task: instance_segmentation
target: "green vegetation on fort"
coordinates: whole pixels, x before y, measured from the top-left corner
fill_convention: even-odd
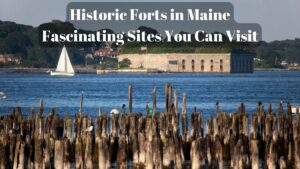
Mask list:
[[[254,52],[256,53],[256,67],[281,67],[283,61],[288,64],[296,64],[300,63],[300,39],[291,40],[275,41],[267,43],[268,42],[261,42],[259,46],[249,45],[251,44],[243,45],[236,43],[218,43],[204,44],[195,42],[187,43],[151,43],[145,44],[130,42],[132,43],[127,43],[119,49],[119,54],[137,53],[141,53],[141,47],[146,45],[147,49],[146,52],[149,53],[228,53],[235,49],[239,49],[239,51]],[[21,61],[19,65],[14,65],[8,64],[4,65],[0,63],[0,67],[7,66],[43,67],[55,67],[60,53],[61,47],[52,47],[47,48],[41,47],[39,43],[38,30],[39,27],[53,27],[57,31],[62,31],[62,32],[74,30],[74,26],[69,23],[56,21],[44,24],[38,27],[34,27],[25,25],[18,24],[11,22],[4,22],[0,21],[0,55],[5,54],[10,54],[19,58]],[[100,47],[103,44],[97,43],[88,46],[83,44],[78,45],[73,48],[68,48],[68,52],[74,65],[84,65],[86,61],[85,58],[86,53],[91,53],[92,49]],[[128,67],[128,62],[126,61],[118,64],[116,59],[108,59],[104,68],[113,67]],[[139,29],[148,33],[157,31],[153,29],[145,27],[140,27]],[[116,49],[116,46],[112,44],[112,48]]]

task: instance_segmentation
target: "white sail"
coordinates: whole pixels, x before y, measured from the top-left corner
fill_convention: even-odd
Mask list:
[[[73,76],[75,72],[74,71],[73,67],[70,60],[66,49],[65,46],[64,46],[61,52],[58,63],[57,67],[55,72],[53,72],[49,73],[53,76],[57,75],[60,76],[60,75]]]
[[[69,58],[67,51],[65,47],[66,46],[64,46],[60,55],[58,63],[56,70],[57,72],[61,72],[74,73],[74,70]]]

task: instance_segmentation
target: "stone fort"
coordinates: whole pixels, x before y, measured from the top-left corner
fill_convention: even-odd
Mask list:
[[[123,59],[128,58],[131,62],[130,68],[136,69],[140,68],[149,69],[154,69],[160,71],[166,72],[195,73],[252,73],[254,69],[253,62],[254,54],[250,54],[226,53],[170,53],[166,54],[123,54],[118,56],[118,61],[122,61]]]

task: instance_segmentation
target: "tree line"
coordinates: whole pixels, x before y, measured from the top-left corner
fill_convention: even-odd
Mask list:
[[[147,53],[226,53],[234,51],[255,53],[260,62],[255,65],[258,67],[280,67],[282,61],[286,61],[288,63],[300,63],[300,39],[297,38],[293,40],[287,40],[267,42],[263,41],[257,44],[245,43],[244,44],[226,41],[222,43],[199,43],[195,41],[188,43],[178,43],[174,42],[164,43],[140,43],[134,42],[126,43],[122,46],[110,45],[114,50],[118,50],[120,54],[125,53],[140,53],[142,45],[147,47]],[[22,60],[20,66],[29,67],[46,67],[51,68],[56,66],[61,48],[63,44],[59,44],[53,47],[42,47],[40,44],[39,29],[50,28],[58,32],[72,32],[75,28],[71,23],[58,21],[54,21],[35,27],[15,23],[6,21],[0,21],[0,54],[12,54]],[[101,47],[103,43],[83,43],[81,44],[74,44],[68,47],[68,52],[74,65],[85,65],[85,53],[92,53],[94,49]],[[144,26],[140,26],[138,29],[147,33],[152,34],[159,33],[154,29]],[[111,29],[107,31],[113,32]],[[225,40],[228,37],[224,37]]]

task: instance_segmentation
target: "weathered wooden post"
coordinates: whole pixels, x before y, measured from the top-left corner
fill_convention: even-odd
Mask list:
[[[272,110],[272,106],[273,105],[269,104],[268,109],[268,113],[272,113],[273,111]]]
[[[218,136],[219,132],[219,125],[217,120],[219,120],[217,118],[213,118],[213,122],[212,120],[213,124],[213,130],[214,134],[213,132],[214,139],[216,136],[217,134]]]
[[[222,146],[222,150],[223,166],[224,164],[223,169],[230,169],[231,154],[230,153],[230,133],[228,129],[227,129],[225,134],[223,142],[224,142]]]
[[[241,145],[239,144],[237,144],[233,146],[233,152],[231,156],[232,158],[231,157],[232,162],[231,163],[231,167],[234,169],[239,169],[240,165],[239,167],[239,158],[241,154],[240,153]]]
[[[162,169],[163,165],[163,161],[161,160],[163,160],[162,151],[162,142],[159,136],[159,135],[156,134],[153,138],[151,145],[152,144],[153,151],[152,149],[153,155],[153,164],[155,169]]]
[[[157,113],[156,112],[156,88],[154,87],[152,91],[152,98],[153,110],[153,114]]]
[[[234,150],[232,156],[233,166],[232,166],[234,169],[247,168],[249,164],[249,161],[248,157],[249,155],[248,150],[249,152],[249,147],[248,138],[244,135],[240,135],[240,137],[236,144],[234,146]]]
[[[85,140],[85,153],[84,157],[85,169],[93,169],[93,157],[92,159],[93,149],[92,134],[93,133],[89,132],[86,137]]]
[[[44,167],[45,169],[49,169],[51,168],[50,164],[51,154],[51,147],[50,143],[51,145],[50,139],[50,135],[48,132],[45,136],[45,140],[44,155],[44,160],[43,158]]]
[[[128,101],[129,109],[129,113],[132,113],[132,86],[130,83],[128,86]]]
[[[300,137],[298,137],[294,140],[295,144],[295,169],[300,169]]]
[[[294,159],[295,150],[295,146],[290,142],[288,144],[288,151],[287,164],[287,168],[292,168],[293,165],[294,167],[295,160],[294,162],[295,157]]]
[[[285,117],[284,115],[282,103],[279,104],[278,113],[278,134],[280,138],[282,138],[284,134],[284,123]]]
[[[178,136],[179,135],[172,135],[174,136],[175,150],[175,163],[178,169],[182,169],[184,164],[185,159],[184,156],[183,147],[182,142]]]
[[[119,144],[117,156],[118,168],[121,169],[126,169],[127,167],[127,144],[125,135],[120,135],[118,144]]]
[[[64,128],[66,129],[64,129],[65,137],[69,140],[73,139],[72,138],[72,118],[70,116],[68,112],[67,115],[65,117],[65,124]]]
[[[267,154],[268,152],[266,161],[268,168],[269,169],[276,169],[277,155],[276,146],[276,142],[275,140],[271,140],[271,144],[269,146],[269,152],[268,150]]]
[[[243,132],[242,130],[243,133],[241,134],[245,134],[243,135],[248,136],[248,128],[249,124],[248,123],[248,114],[244,113],[246,114],[243,114],[242,118],[243,122]]]
[[[110,169],[110,157],[109,153],[108,140],[105,138],[101,138],[100,140],[99,138],[98,145],[98,169]]]
[[[210,136],[212,134],[213,130],[211,126],[212,117],[210,116],[208,120],[207,118],[207,121],[205,125],[206,136]]]
[[[255,139],[257,139],[258,135],[257,131],[258,132],[259,131],[258,128],[258,115],[255,113],[253,114],[252,115],[251,122],[252,120],[251,125],[251,129],[250,134],[254,136],[252,137]]]
[[[175,114],[178,115],[178,100],[177,92],[175,89],[173,93],[174,101],[174,106]],[[178,116],[178,117],[179,117],[180,116]]]
[[[82,90],[80,97],[80,105],[79,112],[81,116],[83,112],[83,92]]]
[[[76,137],[75,144],[75,168],[78,169],[84,169],[85,165],[84,167],[84,160],[83,155],[84,157],[83,151],[84,153],[83,146],[83,145],[81,137]]]
[[[7,151],[7,150],[9,146],[8,143],[9,145],[9,140],[8,135],[4,135],[2,141],[0,138],[0,154],[1,152],[0,159],[0,167],[1,169],[5,169],[8,168],[9,156],[9,151]]]
[[[168,111],[166,112],[171,112],[172,100],[172,88],[171,84],[169,84],[168,91]]]
[[[163,163],[164,167],[170,166],[171,163],[174,163],[174,165],[176,161],[175,157],[176,153],[176,148],[174,142],[174,138],[172,135],[166,138],[164,143],[163,144]]]
[[[132,154],[133,157],[132,158],[133,168],[138,168],[138,166],[140,165],[139,161],[140,163],[139,158],[139,152],[140,152],[139,148],[140,150],[139,146],[138,133],[134,133],[131,137],[131,140]]]
[[[172,99],[171,93],[170,93],[172,89],[171,90],[171,85],[169,83],[165,85],[165,94],[166,92],[165,101],[165,112],[169,112],[171,110],[169,109],[171,105],[170,105],[172,102],[171,97]]]
[[[75,152],[72,149],[70,140],[69,138],[65,138],[63,143],[64,145],[63,144],[64,148],[64,152],[63,156],[64,162],[63,160],[64,164],[64,169],[71,169],[71,163],[72,157],[71,152]]]
[[[184,91],[182,101],[182,135],[187,135],[188,128],[187,125],[188,127],[187,120],[187,115],[186,100],[186,94]],[[187,139],[186,137],[185,140]]]
[[[111,136],[114,138],[118,137],[119,129],[119,122],[118,124],[119,119],[119,115],[117,114],[111,114],[112,131]]]
[[[145,168],[146,169],[153,169],[154,165],[153,160],[153,148],[151,142],[152,141],[148,138],[149,139],[146,139],[145,147],[144,147],[146,154],[145,161],[146,159]]]
[[[138,135],[138,140],[139,152],[138,150],[139,155],[137,156],[139,156],[139,160],[138,163],[141,164],[145,164],[146,160],[146,153],[145,146],[144,146],[146,143],[146,137],[144,133],[145,132],[139,132]]]
[[[39,108],[39,114],[42,115],[43,113],[44,108],[43,105],[43,99],[40,99]]]
[[[24,144],[22,142],[20,135],[19,136],[18,134],[17,139],[15,150],[14,157],[13,165],[13,169],[25,168],[24,167]]]
[[[207,151],[207,144],[205,139],[203,138],[198,137],[198,138],[192,141],[190,156],[191,156],[191,169],[200,169],[204,167],[205,167],[206,163]]]
[[[62,140],[56,140],[55,143],[55,148],[54,163],[55,169],[64,169],[64,145]]]
[[[51,111],[50,111],[45,120],[45,129],[44,131],[47,137],[49,137],[53,135],[53,131],[52,126],[53,115]]]
[[[37,117],[37,126],[36,124],[37,128],[35,129],[37,129],[36,134],[42,138],[44,137],[44,120],[42,114],[39,113]]]
[[[24,169],[25,167],[25,162],[26,164],[25,160],[26,156],[25,158],[25,144],[26,143],[22,142],[20,147],[19,156],[19,160],[18,169]]]
[[[250,142],[250,153],[251,163],[252,169],[259,169],[259,149],[258,140],[257,140],[254,138],[252,138]]]
[[[203,115],[201,111],[200,114],[198,116],[198,121],[199,133],[199,137],[203,138],[204,136],[204,135],[203,131],[204,133],[203,128]]]
[[[34,146],[34,163],[35,169],[42,169],[43,159],[43,147],[44,141],[40,134],[39,136],[38,136],[35,137]]]
[[[218,163],[218,167],[222,169],[223,167],[223,157],[222,150],[223,152],[222,147],[222,141],[218,133],[215,137],[215,139],[213,143],[214,147],[215,157]]]
[[[81,137],[82,131],[81,132],[82,128],[81,130],[82,126],[82,116],[78,113],[75,114],[74,124],[74,128],[75,138],[80,137]]]
[[[279,169],[287,169],[287,166],[283,156],[281,156],[279,160]]]
[[[207,145],[207,155],[208,167],[209,169],[213,169],[216,168],[216,161],[214,147],[213,140],[211,135],[206,135]]]

